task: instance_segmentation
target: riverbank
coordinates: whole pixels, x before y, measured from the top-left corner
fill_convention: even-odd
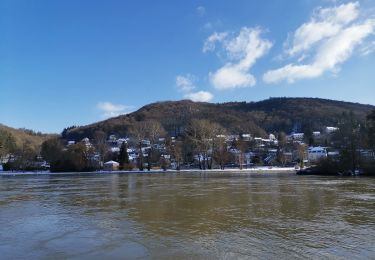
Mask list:
[[[147,170],[141,171],[137,170],[129,171],[105,171],[83,172],[54,172],[44,171],[32,172],[0,171],[0,176],[22,176],[45,175],[79,175],[102,174],[150,174],[167,173],[184,174],[188,173],[205,174],[222,174],[226,173],[228,174],[232,173],[237,175],[242,173],[245,174],[251,173],[258,174],[283,173],[296,173],[295,167],[252,167],[254,168],[241,169],[243,170],[233,168],[229,169],[219,170],[221,169],[210,169],[206,170],[194,169],[172,170],[155,170],[155,169],[148,171]]]

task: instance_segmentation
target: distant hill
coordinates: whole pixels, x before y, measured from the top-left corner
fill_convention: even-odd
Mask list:
[[[231,133],[250,133],[256,136],[266,136],[267,133],[283,131],[288,133],[293,130],[305,132],[310,132],[314,130],[320,131],[326,126],[336,126],[342,114],[352,112],[358,120],[364,121],[367,114],[375,107],[370,105],[315,98],[271,98],[266,100],[257,102],[232,102],[215,104],[211,103],[193,102],[189,100],[158,102],[147,105],[132,113],[112,118],[85,126],[65,129],[63,133],[63,138],[71,140],[79,140],[85,137],[91,138],[95,131],[99,130],[103,131],[107,134],[115,134],[119,136],[126,136],[130,127],[134,122],[139,121],[156,120],[160,122],[171,135],[177,135],[183,133],[185,126],[193,119],[206,119],[220,124],[224,127]]]
[[[27,129],[17,129],[6,126],[2,124],[0,124],[0,133],[4,134],[5,133],[11,134],[11,135],[14,139],[16,144],[18,147],[22,147],[22,143],[29,142],[33,148],[37,151],[40,147],[43,142],[48,139],[52,137],[58,135],[47,134],[37,133]]]

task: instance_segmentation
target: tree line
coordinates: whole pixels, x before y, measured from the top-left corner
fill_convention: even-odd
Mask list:
[[[233,165],[240,168],[246,167],[245,157],[246,153],[255,152],[251,162],[255,165],[264,165],[267,154],[267,149],[259,148],[254,140],[246,140],[238,133],[239,138],[234,139],[228,143],[226,136],[232,133],[218,123],[203,119],[191,119],[179,135],[172,138],[160,122],[155,120],[143,121],[135,121],[128,129],[127,134],[129,142],[121,144],[119,152],[112,152],[108,143],[108,134],[100,129],[95,131],[90,143],[80,142],[67,146],[65,138],[59,137],[52,138],[44,142],[39,150],[33,148],[29,143],[25,142],[21,145],[17,145],[13,136],[8,132],[0,130],[0,159],[5,163],[5,169],[22,170],[29,170],[41,165],[34,163],[43,159],[50,163],[50,171],[91,171],[101,169],[104,161],[113,160],[120,162],[120,169],[129,170],[136,168],[140,170],[150,170],[155,167],[165,169],[170,168],[172,163],[174,168],[178,170],[184,167],[195,167],[201,169],[224,168]],[[340,157],[334,159],[330,158],[320,163],[324,167],[334,167],[344,171],[354,171],[360,168],[368,172],[375,171],[374,161],[363,156],[364,149],[375,152],[375,109],[367,116],[366,121],[361,121],[352,113],[343,113],[337,120],[339,130],[327,139],[321,140],[319,144],[310,136],[305,136],[305,143],[312,145],[324,145],[340,151]],[[298,143],[288,142],[285,132],[274,133],[278,141],[278,145],[274,147],[269,147],[277,150],[275,158],[270,164],[285,166],[288,162],[287,152],[293,152],[302,166],[305,159],[307,145]],[[128,148],[133,148],[138,156],[134,162],[129,159]],[[148,141],[147,145],[143,144],[146,139]]]

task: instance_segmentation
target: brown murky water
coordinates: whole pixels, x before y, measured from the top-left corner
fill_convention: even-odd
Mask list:
[[[108,174],[8,177],[0,177],[0,259],[106,259],[110,258],[127,259],[212,259],[249,258],[272,259],[341,258],[345,259],[364,258],[375,259],[375,178],[340,178],[297,176],[293,174],[256,174],[231,176],[231,174],[169,174]]]

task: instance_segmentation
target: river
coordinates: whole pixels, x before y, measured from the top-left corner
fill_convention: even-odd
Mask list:
[[[350,178],[299,176],[287,173],[255,174],[239,174],[160,173],[156,174],[88,174],[0,177],[0,259],[181,259],[304,259],[312,258],[375,259],[375,178]]]

